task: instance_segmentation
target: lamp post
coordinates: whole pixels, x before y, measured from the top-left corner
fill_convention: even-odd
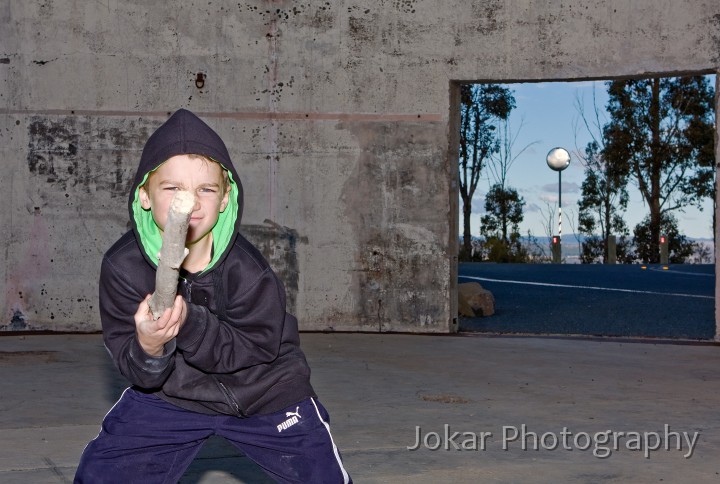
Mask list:
[[[551,169],[558,172],[558,232],[556,237],[553,237],[553,263],[561,263],[562,212],[561,177],[562,171],[569,166],[571,157],[569,153],[565,148],[557,147],[550,150],[546,157],[546,162]]]

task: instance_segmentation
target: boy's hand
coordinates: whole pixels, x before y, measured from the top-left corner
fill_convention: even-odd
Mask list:
[[[184,323],[187,315],[187,306],[181,295],[176,296],[174,303],[172,308],[167,308],[163,313],[160,318],[154,321],[149,305],[149,300],[152,295],[148,295],[139,305],[134,317],[138,342],[146,353],[152,356],[162,356],[164,351],[164,345],[171,340],[177,335],[180,328]]]

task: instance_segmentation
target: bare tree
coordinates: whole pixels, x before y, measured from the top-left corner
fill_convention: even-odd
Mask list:
[[[549,262],[550,258],[547,254],[545,248],[541,245],[533,234],[531,230],[528,230],[524,243],[524,250],[527,255],[527,262],[534,263]]]
[[[612,234],[624,236],[629,233],[623,218],[623,214],[628,202],[627,184],[628,180],[628,168],[626,164],[612,164],[607,162],[604,156],[607,141],[605,128],[606,120],[597,104],[596,92],[593,88],[592,97],[592,111],[588,113],[581,99],[576,95],[575,105],[580,117],[574,124],[575,137],[577,141],[580,123],[592,139],[583,150],[576,146],[576,152],[585,170],[585,179],[582,185],[582,195],[579,201],[578,231],[586,236],[581,252],[586,255],[583,259],[584,263],[596,259],[598,249],[602,252],[603,262],[608,263],[609,239]],[[599,229],[600,235],[595,235]]]
[[[506,188],[507,176],[510,168],[522,153],[532,146],[540,142],[536,140],[529,143],[520,149],[514,152],[514,148],[521,131],[524,125],[524,119],[520,119],[520,125],[517,130],[513,133],[509,119],[501,119],[498,124],[499,140],[499,146],[497,151],[490,156],[487,166],[487,169],[494,181],[494,184],[499,185],[504,189]]]
[[[544,232],[548,240],[548,245],[551,251],[552,249],[552,238],[554,234],[555,220],[555,215],[557,208],[557,203],[551,203],[547,200],[545,200],[545,208],[541,213],[543,224]]]

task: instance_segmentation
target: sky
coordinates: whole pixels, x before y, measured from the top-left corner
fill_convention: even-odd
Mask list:
[[[510,131],[518,136],[513,146],[513,154],[525,149],[510,167],[507,178],[507,184],[517,189],[526,202],[523,221],[520,227],[521,234],[526,235],[529,229],[536,238],[546,236],[545,224],[548,217],[548,205],[556,206],[558,199],[558,173],[550,169],[546,162],[547,152],[556,147],[564,147],[571,155],[570,165],[562,173],[562,185],[563,235],[569,235],[577,225],[578,201],[584,176],[584,168],[577,154],[582,152],[591,138],[581,119],[577,106],[578,101],[584,105],[586,113],[593,113],[593,101],[600,108],[602,117],[607,100],[606,88],[603,81],[581,81],[577,82],[554,82],[511,84],[504,85],[514,91],[516,106],[510,117]],[[712,238],[712,202],[706,200],[703,211],[693,208],[687,208],[684,213],[676,213],[680,232],[691,238]],[[473,213],[471,217],[471,231],[474,236],[480,235],[480,218],[484,209],[484,196],[493,181],[486,169],[473,199]],[[631,182],[628,186],[630,198],[625,218],[631,234],[634,226],[641,221],[648,212],[637,189]],[[554,232],[557,232],[557,211],[553,217]],[[459,227],[462,235],[462,214]]]

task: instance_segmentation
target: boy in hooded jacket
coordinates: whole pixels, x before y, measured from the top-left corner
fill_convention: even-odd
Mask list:
[[[100,310],[104,341],[119,371],[132,383],[105,417],[99,435],[85,447],[75,478],[75,483],[173,483],[179,480],[207,438],[215,434],[226,438],[280,483],[351,483],[330,433],[328,413],[318,401],[310,383],[310,370],[299,344],[297,318],[287,313],[284,287],[258,250],[239,233],[243,202],[242,184],[222,139],[196,115],[181,108],[153,133],[145,145],[128,201],[132,228],[105,253],[99,283]],[[155,321],[147,302],[155,287],[155,275],[169,203],[177,190],[190,190],[196,197],[185,243],[189,253],[183,263],[175,304]]]

